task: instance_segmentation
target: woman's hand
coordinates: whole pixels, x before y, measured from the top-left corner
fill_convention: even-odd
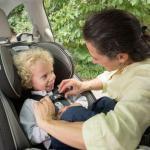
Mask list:
[[[85,146],[82,134],[83,122],[73,122],[75,123],[68,122],[61,120],[55,120],[53,119],[53,115],[55,115],[55,109],[53,104],[50,100],[49,97],[44,97],[44,98],[34,104],[34,112],[38,126],[44,130],[52,136],[64,143],[65,143],[73,147],[75,147],[79,149],[85,149]]]
[[[67,79],[62,81],[59,86],[59,89],[58,89],[60,93],[65,93],[65,97],[77,95],[85,91],[92,90],[101,90],[103,87],[103,85],[100,79],[98,78],[93,79],[88,81],[81,81],[73,79]]]
[[[44,128],[44,122],[49,120],[53,119],[53,118],[55,115],[55,108],[51,100],[50,100],[48,96],[47,96],[43,98],[39,101],[35,103],[34,104],[34,113],[37,123],[39,127]]]
[[[65,93],[65,97],[67,98],[69,96],[73,96],[83,92],[84,90],[83,82],[78,80],[72,79],[67,79],[65,80],[64,80],[60,83],[59,88],[60,89],[58,89],[60,93]]]

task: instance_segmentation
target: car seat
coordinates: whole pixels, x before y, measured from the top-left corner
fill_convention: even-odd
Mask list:
[[[0,47],[0,82],[1,80],[0,87],[0,112],[1,110],[0,117],[0,129],[1,127],[0,134],[0,148],[1,150],[14,149],[21,149],[29,148],[30,144],[27,139],[21,127],[20,126],[18,119],[18,107],[21,107],[21,103],[23,103],[21,95],[22,93],[20,80],[15,69],[12,58],[13,53],[19,52],[19,51],[28,49],[29,48],[42,46],[44,44],[40,44],[38,45],[34,44],[30,45],[21,43],[17,43],[11,45],[11,44],[6,46],[2,45]],[[73,65],[71,59],[66,52],[62,51],[62,48],[57,45],[53,43],[49,44],[47,43],[45,48],[49,45],[49,49],[53,50],[52,54],[53,54],[55,62],[55,67],[53,67],[57,69],[54,70],[57,75],[56,82],[57,85],[62,79],[69,78],[73,76]]]
[[[23,92],[21,86],[20,80],[18,75],[13,64],[12,55],[15,53],[35,47],[41,47],[50,51],[52,54],[54,58],[55,63],[54,64],[54,71],[57,77],[56,80],[56,85],[58,85],[62,79],[70,78],[73,77],[74,71],[74,69],[71,57],[68,54],[61,46],[55,43],[51,42],[52,43],[32,43],[28,44],[24,43],[19,43],[3,45],[0,45],[0,108],[1,106],[0,111],[1,111],[0,116],[0,148],[1,150],[14,149],[22,149],[29,148],[32,146],[31,145],[27,139],[19,123],[18,118],[19,109],[22,105],[24,96],[22,98],[21,94],[27,94]],[[85,94],[88,98],[89,99],[91,99],[91,102],[95,100],[93,95],[90,92]]]
[[[18,42],[17,43],[13,43],[8,47],[14,50],[12,51],[18,52],[26,49],[40,47],[49,51],[50,51],[53,56],[55,61],[54,66],[54,71],[56,75],[56,79],[55,86],[56,86],[64,79],[72,78],[77,78],[79,80],[81,79],[76,75],[74,73],[74,67],[71,55],[70,54],[66,49],[57,43],[53,42],[48,42],[30,43],[30,44]],[[89,105],[93,103],[96,99],[92,92],[90,91],[85,91],[87,92],[83,92],[82,95],[86,96],[88,100]]]

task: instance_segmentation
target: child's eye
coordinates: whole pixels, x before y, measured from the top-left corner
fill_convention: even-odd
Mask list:
[[[46,73],[45,75],[42,76],[42,79],[48,78],[47,77]]]

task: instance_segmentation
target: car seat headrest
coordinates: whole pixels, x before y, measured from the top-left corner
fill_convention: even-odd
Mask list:
[[[0,9],[0,37],[7,38],[11,38],[12,34],[10,28],[7,18],[7,17],[2,9]]]
[[[4,46],[0,46],[0,88],[3,92],[4,94],[13,99],[16,99],[20,97],[21,95],[21,85],[19,77],[16,70],[15,69],[14,65],[13,64],[13,60],[12,55],[10,49]]]

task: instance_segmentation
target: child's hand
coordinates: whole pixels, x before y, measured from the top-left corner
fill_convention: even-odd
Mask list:
[[[63,107],[63,108],[59,110],[58,115],[59,120],[61,116],[61,115],[71,106],[67,106]]]
[[[58,114],[58,118],[60,118],[63,113],[68,109],[71,107],[77,106],[81,106],[81,104],[79,103],[74,103],[68,106],[66,106],[59,110]]]

